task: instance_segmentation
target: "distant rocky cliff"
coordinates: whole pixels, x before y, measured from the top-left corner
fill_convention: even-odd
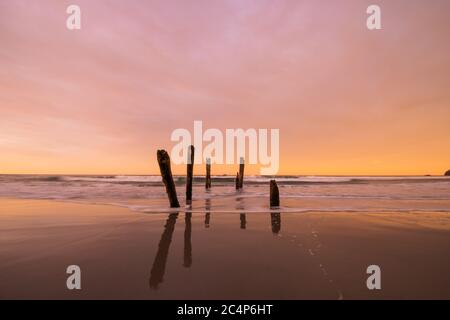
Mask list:
[[[445,174],[445,176],[450,176],[450,170],[448,170]]]

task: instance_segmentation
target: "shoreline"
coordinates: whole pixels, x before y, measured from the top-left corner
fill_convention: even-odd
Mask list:
[[[239,214],[243,211],[249,214],[283,213],[300,214],[311,214],[313,213],[324,214],[408,214],[435,213],[450,214],[450,209],[375,209],[368,210],[358,209],[345,209],[347,210],[321,208],[313,209],[291,208],[281,206],[277,208],[269,208],[253,209],[237,208],[232,210],[204,208],[200,207],[196,209],[191,206],[186,205],[179,208],[164,207],[152,209],[146,209],[142,210],[130,208],[133,204],[128,205],[117,203],[112,203],[107,200],[105,202],[99,201],[63,199],[30,198],[26,197],[21,198],[9,197],[4,197],[0,196],[0,200],[11,201],[46,201],[79,205],[100,206],[105,206],[125,209],[131,212],[141,214],[156,214],[185,213],[201,214],[206,212],[220,214]],[[194,203],[206,200],[202,198],[200,199],[193,199]],[[442,201],[437,199],[435,201]]]

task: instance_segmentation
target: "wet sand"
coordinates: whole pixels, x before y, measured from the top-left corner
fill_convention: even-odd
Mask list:
[[[356,213],[334,212],[290,213],[230,213],[210,212],[147,214],[113,206],[80,204],[40,200],[1,199],[0,204],[0,299],[7,299],[285,299],[450,299],[450,214],[445,212],[395,213]],[[66,287],[66,267],[74,264],[80,266],[82,271],[82,291],[69,291]],[[371,291],[366,288],[366,268],[373,264],[380,265],[382,290]]]

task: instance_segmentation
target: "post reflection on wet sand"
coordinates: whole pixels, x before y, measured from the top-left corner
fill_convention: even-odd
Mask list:
[[[246,229],[247,223],[246,219],[246,215],[243,211],[241,214],[240,212],[240,228],[244,230]],[[238,197],[240,196],[236,197],[236,209],[239,210],[244,210],[244,201],[243,197]]]
[[[191,224],[192,213],[190,212],[186,212],[185,217],[185,223],[184,244],[184,253],[183,266],[187,268],[191,267],[192,263],[192,251],[191,236],[192,222]]]
[[[164,230],[160,240],[157,253],[152,267],[151,272],[149,283],[150,287],[156,289],[158,288],[159,284],[163,282],[166,265],[169,249],[172,239],[173,234],[175,227],[176,222],[179,213],[173,213],[168,215],[169,216],[164,227]]]
[[[271,213],[271,219],[272,233],[275,234],[279,234],[279,233],[281,229],[281,214],[279,213]]]
[[[165,271],[168,254],[179,213],[171,213],[169,216],[164,227],[156,256],[151,270],[151,274],[149,282],[151,288],[158,289],[158,286],[163,282]],[[185,222],[183,260],[183,266],[189,269],[192,265],[192,244],[191,240],[192,232],[192,212],[185,212]],[[271,229],[273,234],[279,234],[281,227],[281,213],[270,213],[271,217]],[[209,227],[210,211],[211,204],[209,199],[207,198],[205,208],[206,206],[205,227]],[[247,222],[245,213],[240,213],[240,229],[246,229]],[[242,198],[238,198],[237,203],[238,201],[237,210],[244,210]]]
[[[210,217],[211,203],[211,199],[207,198],[205,201],[205,211],[206,209],[205,216],[205,223],[204,221],[205,228],[209,228],[210,226]]]
[[[240,216],[240,228],[242,229],[246,229],[246,215],[245,213],[241,213]]]

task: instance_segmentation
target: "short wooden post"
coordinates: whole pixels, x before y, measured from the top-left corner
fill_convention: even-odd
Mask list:
[[[245,164],[243,163],[245,162],[243,157],[240,158],[239,175],[239,188],[241,189],[243,188],[244,172],[244,168]]]
[[[277,184],[275,180],[271,180],[270,183],[270,206],[271,208],[280,206],[279,194],[279,190]]]
[[[188,149],[188,157],[187,170],[186,191],[186,203],[187,205],[191,205],[192,201],[192,193],[193,177],[193,173],[194,159],[195,149],[193,145],[190,145]]]
[[[208,158],[206,160],[206,180],[205,187],[207,190],[211,188],[211,160],[212,159]]]
[[[163,183],[164,183],[169,200],[171,208],[179,208],[180,206],[177,197],[176,189],[171,170],[170,158],[168,154],[165,150],[157,150],[157,158],[160,169],[161,174]]]

